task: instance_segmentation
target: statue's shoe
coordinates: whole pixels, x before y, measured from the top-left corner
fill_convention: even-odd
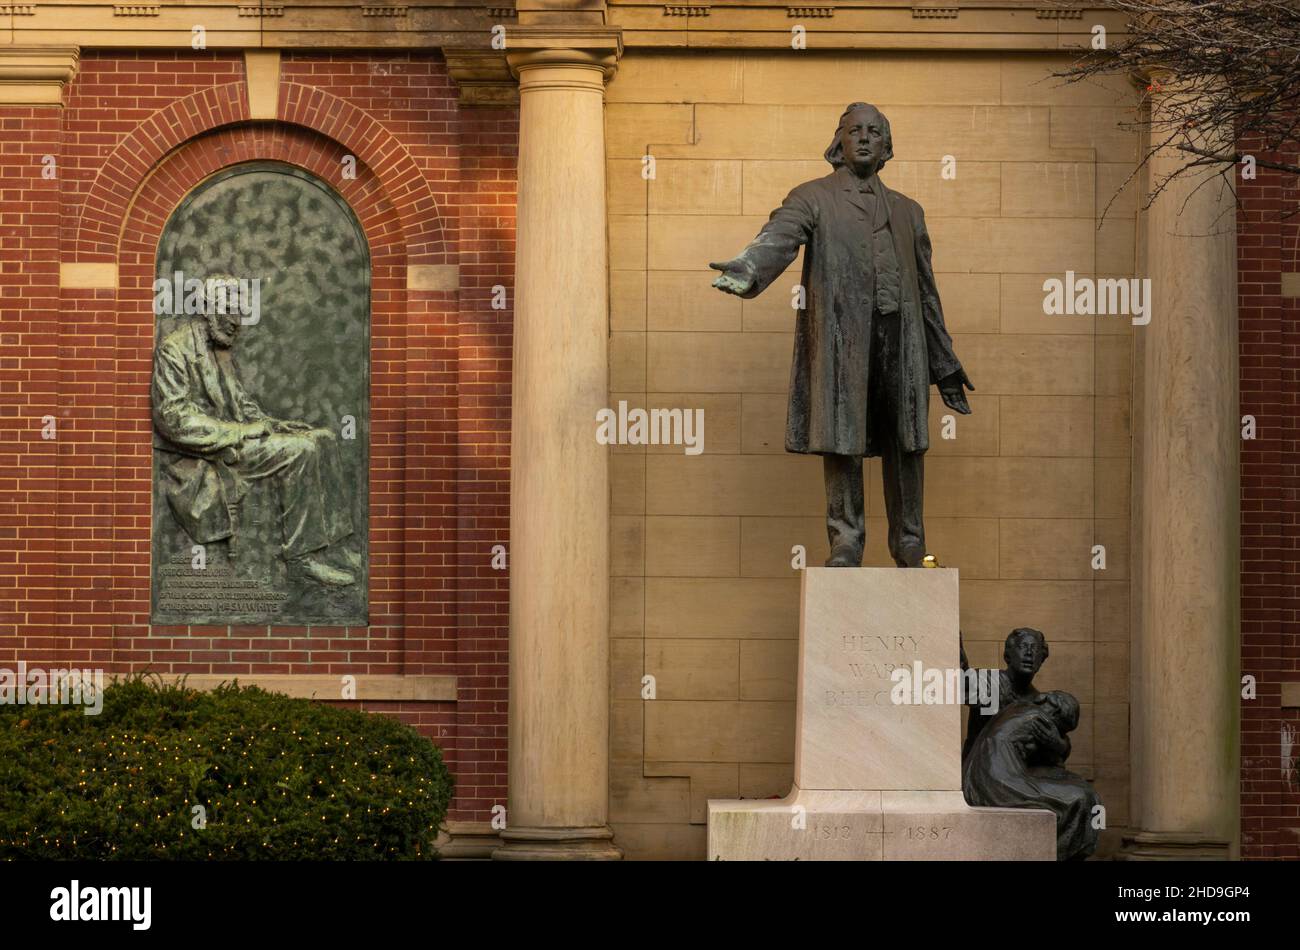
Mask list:
[[[299,558],[298,563],[305,575],[323,585],[338,587],[348,586],[355,583],[354,575],[330,566],[309,556]]]
[[[824,565],[827,567],[861,567],[862,552],[852,545],[837,545],[832,548],[830,556]]]
[[[897,567],[910,568],[922,568],[926,553],[923,546],[915,543],[905,543],[897,553],[895,560]]]

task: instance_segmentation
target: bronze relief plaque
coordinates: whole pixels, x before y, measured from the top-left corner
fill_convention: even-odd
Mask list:
[[[367,624],[370,265],[367,244],[354,214],[329,186],[301,170],[280,163],[254,162],[227,169],[197,187],[172,214],[160,242],[154,287],[155,339],[151,396],[153,432],[152,622],[175,624]]]

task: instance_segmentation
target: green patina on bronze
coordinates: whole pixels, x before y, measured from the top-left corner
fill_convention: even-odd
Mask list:
[[[183,201],[165,227],[155,271],[161,280],[222,277],[259,282],[257,298],[243,297],[244,310],[214,315],[161,312],[157,317],[152,388],[153,441],[152,622],[178,624],[302,624],[361,625],[367,624],[370,263],[364,236],[352,211],[327,185],[298,168],[260,161],[228,169],[207,180]],[[201,547],[203,567],[195,567],[196,547]]]

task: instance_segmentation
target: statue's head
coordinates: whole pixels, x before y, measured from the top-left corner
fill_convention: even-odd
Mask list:
[[[1077,726],[1079,721],[1080,709],[1077,699],[1070,693],[1063,691],[1050,691],[1043,694],[1040,698],[1042,704],[1050,710],[1059,732],[1063,735],[1073,731]]]
[[[1017,628],[1007,636],[1004,649],[1004,659],[1009,670],[1029,678],[1036,674],[1048,656],[1048,649],[1045,637],[1041,631],[1031,628]]]
[[[862,102],[855,102],[847,106],[840,118],[834,139],[824,153],[825,159],[836,168],[847,165],[859,175],[863,177],[884,167],[887,161],[893,158],[892,139],[889,122],[875,106]]]
[[[216,345],[227,348],[233,345],[241,324],[241,316],[238,279],[229,274],[219,273],[207,277],[203,283],[203,303],[202,312],[207,323],[210,337]]]

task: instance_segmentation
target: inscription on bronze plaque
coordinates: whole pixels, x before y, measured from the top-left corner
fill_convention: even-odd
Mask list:
[[[259,162],[236,166],[209,179],[186,198],[169,220],[159,247],[153,305],[156,323],[151,398],[153,427],[152,618],[154,623],[203,624],[247,623],[364,625],[368,619],[369,257],[363,234],[351,211],[324,182],[285,164]]]

